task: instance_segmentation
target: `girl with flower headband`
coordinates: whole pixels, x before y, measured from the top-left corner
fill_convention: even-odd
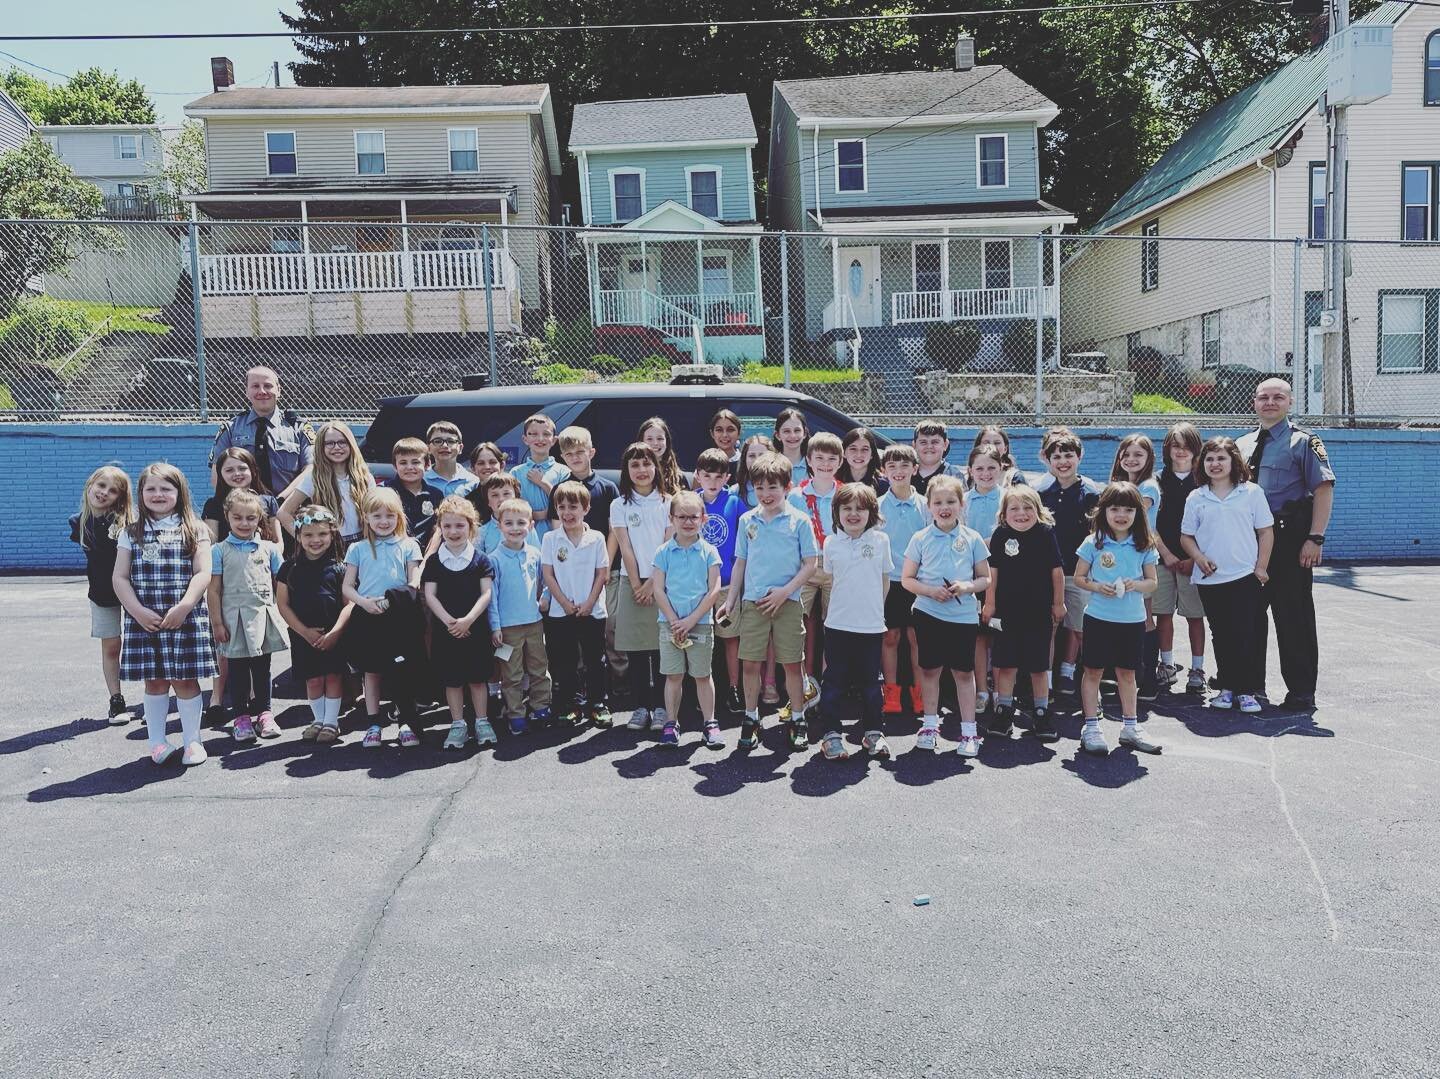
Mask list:
[[[341,597],[344,576],[338,523],[332,511],[312,503],[300,508],[294,518],[298,551],[283,564],[277,576],[277,602],[280,615],[289,628],[292,672],[304,681],[313,720],[301,737],[327,745],[339,739],[339,715],[342,703],[343,679],[348,670],[341,639],[354,607]]]
[[[117,556],[117,543],[120,535],[134,520],[130,482],[125,472],[114,466],[104,466],[95,470],[86,482],[79,512],[69,518],[71,538],[85,552],[91,617],[91,637],[100,641],[103,675],[109,694],[109,720],[112,725],[123,725],[130,717],[122,691],[120,676],[121,637],[121,606],[111,581]]]

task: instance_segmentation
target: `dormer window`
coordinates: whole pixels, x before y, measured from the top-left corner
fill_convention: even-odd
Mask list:
[[[867,189],[867,175],[866,144],[863,140],[835,140],[835,188],[837,193],[846,192],[864,193]]]
[[[981,188],[1003,188],[1008,186],[1008,136],[1003,134],[977,136],[977,186]]]

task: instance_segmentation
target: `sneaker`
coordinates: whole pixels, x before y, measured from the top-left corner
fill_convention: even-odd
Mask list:
[[[1144,729],[1138,725],[1124,727],[1118,739],[1120,745],[1129,747],[1137,751],[1152,754],[1161,754],[1162,746],[1150,738]]]
[[[719,725],[713,721],[704,726],[704,744],[707,749],[714,750],[724,749],[724,740]]]
[[[991,706],[991,694],[987,691],[981,691],[976,693],[975,708],[977,716],[982,715],[989,711]]]
[[[476,717],[474,730],[477,746],[494,745],[498,742],[496,733],[488,718]]]
[[[1055,678],[1055,692],[1056,696],[1074,697],[1077,691],[1076,681],[1074,676],[1068,676],[1061,674]]]
[[[1185,690],[1187,693],[1198,694],[1203,693],[1206,687],[1206,680],[1203,669],[1191,667],[1186,681]]]
[[[208,753],[198,740],[185,745],[183,753],[183,764],[188,767],[202,764],[208,760]]]
[[[1280,704],[1282,708],[1301,711],[1313,711],[1316,707],[1315,693],[1295,692],[1288,692]]]
[[[915,747],[917,750],[936,751],[938,742],[938,729],[923,726],[918,733]]]
[[[560,715],[558,719],[558,724],[565,727],[576,728],[582,726],[584,722],[584,714],[577,708],[565,712]]]
[[[1241,694],[1238,698],[1238,704],[1239,710],[1243,713],[1258,713],[1262,711],[1262,706],[1255,696],[1246,694]]]
[[[1082,729],[1081,740],[1081,748],[1084,752],[1103,756],[1109,754],[1109,748],[1103,734],[1098,725],[1091,725],[1087,723]]]
[[[805,674],[803,680],[803,695],[805,703],[807,707],[820,697],[820,687],[816,680],[809,674]]]
[[[871,757],[887,759],[891,757],[891,751],[882,731],[868,731],[862,738],[862,745]]]
[[[248,715],[242,715],[235,718],[232,729],[232,737],[237,742],[245,743],[255,741],[257,736],[253,722]]]
[[[525,734],[528,726],[526,717],[522,715],[509,718],[508,725],[510,734],[517,736]]]
[[[260,714],[257,720],[259,738],[270,739],[281,737],[283,732],[270,711],[266,710]]]
[[[382,745],[381,730],[381,725],[375,724],[368,728],[363,738],[362,743],[362,748],[378,748]]]
[[[634,710],[630,719],[627,723],[627,729],[634,731],[642,731],[646,729],[649,724],[649,713],[647,709],[643,708],[638,708]]]
[[[917,717],[925,714],[922,689],[918,683],[909,686],[909,696],[912,713]]]
[[[110,725],[124,725],[132,718],[130,714],[126,703],[123,694],[115,694],[110,697],[108,707],[108,717]]]
[[[1030,730],[1032,736],[1043,742],[1053,742],[1058,740],[1059,736],[1053,720],[1046,708],[1034,708],[1032,714],[1032,718]]]
[[[610,729],[613,725],[613,717],[606,704],[602,703],[588,708],[588,717],[591,724],[600,729]]]
[[[658,744],[671,747],[678,747],[680,743],[677,727],[673,722],[667,722],[662,729]]]
[[[882,715],[898,715],[902,712],[901,689],[898,685],[886,683],[882,688]]]
[[[213,728],[223,727],[227,720],[227,710],[222,704],[213,704],[205,709],[201,720],[205,726]]]
[[[168,741],[151,747],[150,754],[150,758],[155,765],[162,765],[168,761],[173,755],[177,751],[177,747]]]
[[[726,692],[722,704],[723,708],[728,712],[734,715],[742,715],[745,709],[740,689],[736,686],[730,686]]]
[[[1158,687],[1163,691],[1169,691],[1181,669],[1179,665],[1161,662],[1157,665],[1156,676]]]
[[[552,711],[549,707],[541,707],[532,710],[529,717],[530,721],[538,726],[547,726],[551,724],[553,716]]]
[[[749,750],[755,748],[759,743],[759,732],[761,728],[760,721],[747,717],[742,721],[739,739],[737,745],[740,750]]]
[[[1233,707],[1234,703],[1233,696],[1230,690],[1222,690],[1208,702],[1210,708],[1227,710]]]
[[[831,731],[822,738],[821,747],[824,758],[828,760],[840,760],[848,758],[848,752],[842,735],[838,732]]]
[[[955,751],[959,756],[967,758],[974,758],[978,757],[981,741],[978,735],[962,735]]]
[[[1159,694],[1159,686],[1158,679],[1153,673],[1145,672],[1145,676],[1140,679],[1137,691],[1138,700],[1149,702],[1155,701]]]
[[[806,751],[809,745],[808,728],[808,723],[803,719],[792,721],[787,724],[787,732],[790,748],[794,751]]]
[[[649,726],[650,730],[655,731],[663,731],[666,726],[671,724],[664,708],[656,708],[651,712]]]
[[[1013,732],[1014,711],[1013,706],[1009,706],[997,704],[987,726],[990,733],[1002,738],[1009,738]]]
[[[444,750],[462,750],[468,742],[469,734],[469,728],[464,719],[452,721],[443,746]]]
[[[764,685],[762,690],[761,701],[764,704],[775,705],[779,703],[780,699],[778,688],[774,683]]]
[[[417,747],[421,744],[419,738],[413,730],[408,724],[401,724],[398,729],[398,737],[399,743],[402,747],[411,748]]]

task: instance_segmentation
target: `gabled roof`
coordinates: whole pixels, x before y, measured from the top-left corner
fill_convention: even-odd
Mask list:
[[[696,96],[578,103],[574,110],[569,146],[570,152],[661,144],[715,145],[720,143],[755,144],[758,138],[746,96],[742,94],[714,94]]]
[[[32,133],[38,131],[37,127],[26,112],[2,89],[0,89],[0,108],[5,108],[12,112],[26,129]]]
[[[234,87],[198,98],[185,106],[186,116],[204,118],[264,116],[393,114],[438,115],[466,112],[521,112],[541,115],[551,174],[559,175],[562,165],[548,83],[509,85],[404,86],[390,87]]]
[[[637,232],[649,234],[672,233],[686,235],[703,232],[757,234],[761,231],[758,225],[725,223],[707,217],[671,199],[667,199],[637,218],[616,226],[590,228],[582,234],[582,238],[607,240],[620,239]]]
[[[1327,52],[1323,45],[1304,54],[1208,110],[1160,158],[1092,227],[1091,232],[1109,232],[1142,216],[1160,205],[1199,189],[1265,155],[1282,145],[1316,106],[1328,85]],[[1396,25],[1412,7],[1407,1],[1389,0],[1355,24]]]
[[[775,90],[787,103],[801,124],[850,120],[903,120],[908,123],[945,122],[984,114],[1001,121],[1007,113],[1058,113],[1054,103],[1002,65],[981,65],[965,71],[910,71],[776,82]]]

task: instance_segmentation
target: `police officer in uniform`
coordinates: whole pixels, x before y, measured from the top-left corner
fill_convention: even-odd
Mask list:
[[[246,396],[251,406],[246,412],[221,426],[212,447],[210,462],[212,469],[220,452],[231,447],[240,447],[248,450],[255,456],[261,478],[271,492],[279,496],[312,462],[313,430],[291,410],[279,410],[280,387],[278,373],[267,367],[257,366],[246,372]]]
[[[1263,586],[1264,603],[1274,618],[1282,675],[1288,689],[1282,707],[1303,710],[1314,709],[1318,665],[1318,642],[1312,591],[1312,570],[1321,562],[1325,533],[1332,511],[1335,476],[1319,436],[1293,426],[1288,418],[1292,403],[1290,382],[1274,377],[1258,385],[1253,402],[1261,427],[1236,439],[1240,453],[1249,464],[1252,478],[1264,491],[1275,520],[1274,545],[1269,567],[1269,582]],[[1262,686],[1268,635],[1268,619],[1262,607],[1259,639]]]

